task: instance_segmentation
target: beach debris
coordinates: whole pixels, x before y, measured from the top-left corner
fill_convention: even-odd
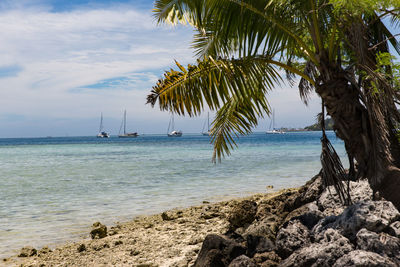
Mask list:
[[[36,255],[37,255],[37,250],[34,248],[30,246],[26,246],[21,249],[19,254],[18,257],[30,257]]]
[[[85,244],[81,243],[83,244],[81,244],[77,247],[77,251],[80,252],[86,251],[86,247]]]
[[[92,239],[99,239],[103,238],[107,236],[107,227],[99,222],[95,222],[92,227],[92,229],[90,233]]]
[[[273,189],[275,187],[272,185],[267,185],[266,188],[269,189]]]
[[[165,221],[170,221],[174,219],[174,218],[168,215],[167,212],[163,212],[161,215],[162,220]]]
[[[230,224],[231,229],[234,229],[245,226],[247,224],[249,224],[254,221],[256,215],[257,209],[257,203],[253,201],[249,200],[244,200],[235,205],[228,216],[228,221]]]

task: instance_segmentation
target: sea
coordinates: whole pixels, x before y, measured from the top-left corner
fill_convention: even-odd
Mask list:
[[[83,238],[88,238],[91,226],[96,220],[109,226],[135,218],[136,216],[154,214],[173,208],[182,208],[194,205],[200,205],[204,201],[214,202],[253,194],[270,192],[286,188],[300,186],[320,171],[321,132],[292,132],[284,134],[255,133],[248,136],[241,136],[236,140],[238,146],[229,157],[223,158],[221,162],[214,164],[212,160],[213,146],[209,137],[198,134],[185,134],[178,138],[172,138],[165,135],[141,135],[136,138],[124,139],[113,136],[107,139],[99,139],[94,136],[86,137],[8,138],[0,139],[0,258],[14,255],[24,246],[30,245],[38,249],[46,245],[53,247],[67,241],[77,241]],[[346,158],[343,143],[335,137],[333,132],[328,132],[328,136],[345,164]],[[266,188],[273,185],[273,189]]]

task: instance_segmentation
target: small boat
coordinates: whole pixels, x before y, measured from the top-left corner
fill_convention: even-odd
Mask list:
[[[124,112],[124,115],[119,132],[118,138],[135,138],[139,136],[140,135],[136,132],[126,132],[126,109]],[[123,134],[121,134],[122,126],[123,128]]]
[[[205,136],[210,136],[210,130],[209,117],[209,113],[208,111],[207,121],[206,120],[203,126],[202,135]],[[207,130],[206,132],[205,130],[205,126],[207,122]]]
[[[97,138],[108,138],[110,137],[108,133],[104,131],[103,130],[103,116],[101,112],[101,118],[100,122],[99,133],[97,134]]]
[[[266,131],[266,134],[285,134],[285,132],[284,131],[280,129],[276,129],[275,126],[275,113],[273,109],[272,114],[272,119],[270,124],[269,129],[270,130]]]
[[[177,131],[175,130],[174,117],[173,113],[172,113],[170,121],[168,126],[167,135],[169,137],[181,137],[182,135],[182,131]],[[172,130],[171,132],[169,131]]]
[[[182,135],[182,131],[173,131],[167,135],[169,136],[167,137],[181,137]]]

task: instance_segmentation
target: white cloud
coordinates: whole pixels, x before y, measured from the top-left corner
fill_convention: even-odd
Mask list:
[[[162,122],[168,119],[168,115],[145,105],[145,97],[162,72],[174,65],[173,59],[185,64],[194,61],[190,44],[193,32],[191,28],[182,26],[175,28],[157,26],[150,11],[136,10],[133,5],[121,5],[110,8],[85,9],[54,13],[47,6],[33,5],[29,8],[0,9],[0,67],[17,66],[20,71],[13,76],[0,78],[0,114],[13,114],[39,121],[43,117],[43,124],[58,118],[69,118],[71,133],[82,134],[82,130],[74,127],[73,120],[92,120],[96,122],[101,111],[108,117],[119,121],[123,108],[130,109],[131,117],[137,117],[136,124],[143,123],[143,132],[164,132]],[[278,106],[277,111],[285,115],[279,124],[289,126],[290,121],[300,122],[305,119],[297,113],[295,121],[288,116],[287,111],[297,107],[303,107],[296,92],[281,90],[271,94],[271,104]],[[24,135],[24,126],[15,127],[15,123],[11,123],[7,116],[0,116],[0,127],[6,131],[0,131],[0,137],[15,135],[20,136]],[[117,77],[121,77],[120,83],[108,84],[110,89],[82,89],[88,86],[104,82]],[[192,131],[196,128],[197,120],[185,119],[183,130]],[[36,135],[41,135],[45,131],[52,131],[52,128],[39,130]],[[7,129],[12,126],[19,130]],[[49,132],[47,135],[57,134]]]

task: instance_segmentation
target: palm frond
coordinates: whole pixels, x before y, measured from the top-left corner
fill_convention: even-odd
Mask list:
[[[283,49],[292,50],[296,53],[307,57],[317,64],[313,49],[304,39],[304,29],[301,25],[310,1],[301,0],[301,4],[293,5],[285,5],[279,0],[272,0],[267,3],[263,0],[157,0],[154,11],[158,22],[175,23],[191,23],[198,31],[194,38],[193,46],[198,56],[202,57],[206,55],[228,57],[233,55],[243,57],[259,54],[274,55]]]
[[[310,98],[311,93],[315,90],[315,85],[308,80],[302,77],[299,83],[299,89],[300,97],[305,104],[307,105]],[[318,72],[316,66],[310,61],[308,61],[305,66],[304,71],[303,73],[309,77],[314,81],[315,81],[318,75]]]
[[[160,79],[147,98],[147,102],[153,106],[158,102],[160,109],[191,116],[200,115],[206,103],[212,110],[219,110],[211,131],[214,140],[215,156],[219,158],[229,151],[234,143],[232,137],[233,133],[245,134],[250,132],[251,128],[258,124],[256,119],[270,113],[269,105],[266,97],[269,90],[282,81],[281,77],[274,64],[273,60],[261,56],[238,59],[215,59],[211,57],[205,58],[195,66],[190,65],[186,68],[176,62],[179,70],[171,70],[166,72],[163,79]]]
[[[158,23],[167,23],[175,25],[179,23],[184,24],[188,23],[194,26],[200,26],[202,23],[203,0],[157,0],[154,4],[153,13]]]
[[[211,131],[212,139],[211,139],[214,145],[214,151],[212,159],[214,163],[218,158],[219,162],[224,155],[230,155],[230,151],[236,146],[235,137],[249,134],[258,123],[258,119],[264,117],[264,112],[268,114],[270,113],[269,105],[263,93],[255,90],[251,98],[241,98],[233,95],[217,112]]]
[[[209,57],[199,60],[197,65],[190,65],[186,68],[176,62],[179,70],[172,69],[164,74],[164,78],[159,80],[150,93],[147,98],[147,103],[154,105],[158,101],[161,110],[169,110],[181,114],[187,113],[190,117],[199,114],[202,110],[205,103],[213,110],[220,108],[223,104],[234,95],[242,98],[251,97],[251,92],[257,89],[262,90],[264,94],[275,85],[280,83],[282,79],[276,68],[271,64],[275,61],[261,56],[238,59],[216,59]]]
[[[322,175],[322,180],[325,187],[332,185],[334,186],[335,190],[338,195],[341,202],[346,205],[349,205],[351,202],[349,187],[344,185],[344,182],[349,179],[348,175],[347,175],[338,155],[327,137],[324,133],[321,139],[322,149],[321,155]]]

